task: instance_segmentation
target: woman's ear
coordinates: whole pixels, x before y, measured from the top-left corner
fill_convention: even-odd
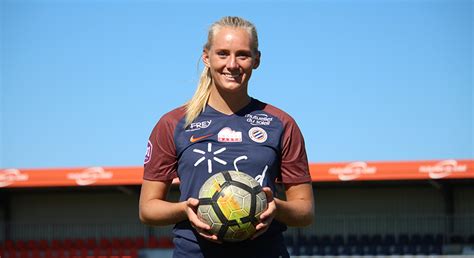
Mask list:
[[[209,54],[207,49],[204,49],[202,55],[202,60],[206,67],[210,67],[209,60]]]
[[[260,64],[261,52],[259,51],[258,50],[255,57],[254,66],[253,64],[253,69],[254,69],[258,68]]]

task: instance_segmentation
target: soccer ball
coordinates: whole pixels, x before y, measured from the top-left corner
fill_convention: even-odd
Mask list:
[[[200,219],[211,227],[210,232],[218,237],[219,240],[230,242],[237,242],[250,238],[256,231],[255,227],[259,222],[259,217],[267,207],[267,201],[266,196],[258,182],[250,176],[244,173],[236,171],[224,171],[216,174],[209,178],[202,186],[199,193],[199,204],[197,214]]]

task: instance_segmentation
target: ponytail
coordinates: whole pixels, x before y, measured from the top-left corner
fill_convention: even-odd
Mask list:
[[[207,104],[210,95],[212,80],[209,67],[205,66],[201,74],[198,86],[194,95],[189,102],[185,104],[186,113],[185,128],[190,124],[198,117],[201,112],[203,112]]]

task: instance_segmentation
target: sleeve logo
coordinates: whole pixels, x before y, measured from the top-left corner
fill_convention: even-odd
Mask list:
[[[145,155],[144,164],[147,164],[151,159],[152,151],[152,147],[153,147],[151,142],[149,141],[148,140],[147,149]]]

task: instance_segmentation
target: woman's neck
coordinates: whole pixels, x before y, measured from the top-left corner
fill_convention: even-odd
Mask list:
[[[246,89],[242,91],[238,92],[228,92],[223,90],[219,90],[215,87],[213,87],[209,96],[208,105],[214,109],[220,112],[228,115],[233,114],[240,110],[250,103],[251,99],[248,94]]]

